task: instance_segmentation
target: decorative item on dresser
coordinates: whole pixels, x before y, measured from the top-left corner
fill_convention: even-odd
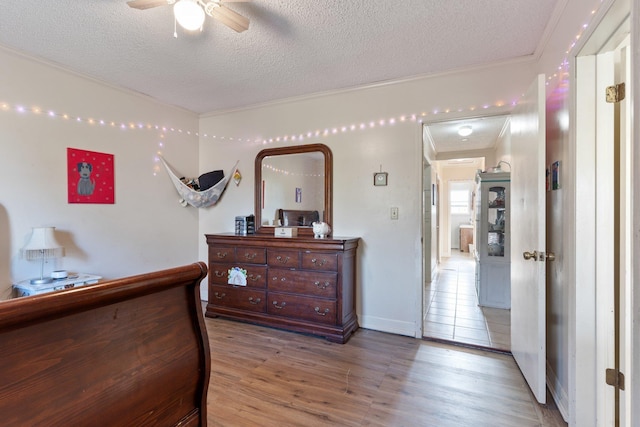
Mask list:
[[[358,238],[337,238],[315,239],[311,237],[299,237],[287,239],[264,235],[239,236],[232,234],[205,235],[209,250],[209,300],[206,307],[206,316],[211,317],[219,316],[274,327],[321,336],[332,342],[345,343],[358,326],[355,310],[355,275]],[[238,269],[246,271],[246,285],[229,284],[230,272]]]

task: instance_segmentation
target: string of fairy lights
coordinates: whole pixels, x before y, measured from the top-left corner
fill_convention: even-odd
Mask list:
[[[311,173],[305,172],[301,173],[292,171],[278,167],[268,163],[263,163],[262,166],[263,171],[265,171],[273,173],[287,176],[308,177],[316,178],[319,177],[323,178],[325,173]]]
[[[374,119],[357,123],[339,125],[302,132],[294,132],[267,138],[251,138],[205,133],[170,126],[129,121],[125,122],[87,117],[60,112],[36,106],[29,106],[0,101],[0,112],[13,113],[24,115],[42,116],[91,126],[106,127],[127,131],[151,131],[160,132],[163,138],[170,133],[174,133],[197,137],[201,139],[224,142],[236,142],[262,144],[267,144],[283,142],[302,142],[309,140],[329,137],[350,132],[363,131],[388,126],[393,126],[405,123],[421,123],[435,116],[445,116],[452,113],[467,113],[474,114],[480,111],[502,110],[506,105],[504,101],[497,101],[479,106],[472,106],[461,108],[452,108],[403,114],[386,118]],[[546,84],[550,85],[556,79],[560,83],[568,78],[569,56],[586,30],[588,29],[600,6],[606,0],[599,0],[599,5],[591,11],[587,21],[580,28],[574,39],[570,41],[569,45],[561,62],[553,72],[548,74]],[[513,106],[517,104],[517,100],[509,102]]]
[[[265,144],[290,141],[302,141],[317,138],[325,138],[336,134],[396,125],[400,123],[407,123],[422,122],[426,116],[431,115],[448,114],[454,112],[474,112],[478,110],[489,110],[504,107],[505,102],[498,102],[477,107],[437,110],[430,113],[425,112],[399,115],[394,117],[332,127],[299,133],[268,138],[240,138],[204,133],[167,126],[130,122],[118,122],[111,120],[98,119],[62,113],[51,110],[46,110],[38,106],[26,107],[21,104],[10,104],[3,101],[0,105],[0,111],[22,114],[31,114],[35,116],[45,116],[50,118],[94,126],[108,127],[123,130],[149,130],[162,132],[163,134],[178,133],[220,141],[230,141]],[[513,101],[511,105],[515,105],[517,101]]]

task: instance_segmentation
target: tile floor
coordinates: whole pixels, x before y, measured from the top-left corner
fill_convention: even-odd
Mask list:
[[[426,284],[425,294],[424,337],[456,342],[505,351],[510,351],[510,310],[483,307],[479,307],[475,287],[475,263],[473,258],[468,252],[460,252],[454,249],[450,258],[444,258],[438,269],[435,280]]]

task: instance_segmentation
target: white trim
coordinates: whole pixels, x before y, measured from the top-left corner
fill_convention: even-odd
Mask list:
[[[607,423],[614,418],[615,405],[613,389],[597,379],[599,373],[603,374],[605,370],[615,366],[614,320],[613,315],[614,305],[613,290],[615,237],[612,229],[614,218],[614,155],[613,151],[614,121],[614,106],[605,102],[602,90],[615,82],[614,69],[614,52],[604,52],[596,56],[595,116],[593,117],[596,127],[596,139],[595,154],[596,158],[595,203],[596,222],[595,259],[597,260],[595,273],[596,305],[596,399],[597,405],[596,416],[600,423]]]
[[[570,175],[575,189],[571,212],[566,215],[575,219],[566,226],[574,228],[569,232],[572,237],[565,251],[566,271],[572,271],[566,282],[573,288],[568,292],[569,358],[568,363],[569,425],[586,427],[595,425],[596,411],[595,375],[596,371],[595,312],[595,267],[596,263],[595,242],[596,217],[595,212],[595,144],[595,107],[594,103],[595,79],[595,58],[590,56],[576,58],[576,71],[574,104],[572,110],[576,120],[571,120],[575,137],[571,142],[569,157],[575,168],[574,174]],[[581,249],[578,263],[577,248]],[[580,283],[580,292],[576,283]]]
[[[421,338],[421,336],[417,337],[415,335],[416,325],[411,322],[406,322],[373,316],[368,316],[364,315],[360,317],[360,327],[377,331],[412,337]]]
[[[567,392],[562,386],[561,381],[547,360],[546,373],[546,381],[549,391],[565,422],[568,420],[569,414],[569,400]]]
[[[625,373],[629,383],[630,403],[630,420],[640,420],[640,381],[632,381],[637,378],[640,371],[640,345],[640,318],[638,314],[640,307],[640,293],[635,285],[640,282],[640,263],[634,261],[631,273],[631,293],[629,297],[631,301],[630,328],[631,338],[629,351],[632,356],[630,372]],[[632,214],[631,223],[632,234],[631,249],[631,260],[637,260],[640,253],[640,209],[637,202],[640,198],[640,185],[636,185],[640,180],[640,149],[638,149],[637,135],[640,135],[640,121],[636,117],[635,112],[639,111],[638,104],[640,100],[640,84],[631,84],[628,93],[633,97],[630,101],[630,115],[632,119],[630,140],[632,141],[631,150],[632,173],[631,186],[631,210]],[[637,2],[631,2],[631,76],[637,76],[640,69],[640,31],[637,24],[640,20],[640,8]]]

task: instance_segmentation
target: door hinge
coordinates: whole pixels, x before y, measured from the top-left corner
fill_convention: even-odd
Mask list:
[[[610,86],[606,87],[606,103],[616,103],[622,101],[625,97],[625,82]]]
[[[606,369],[606,384],[615,387],[619,388],[621,390],[625,390],[625,379],[623,373],[615,369]]]

